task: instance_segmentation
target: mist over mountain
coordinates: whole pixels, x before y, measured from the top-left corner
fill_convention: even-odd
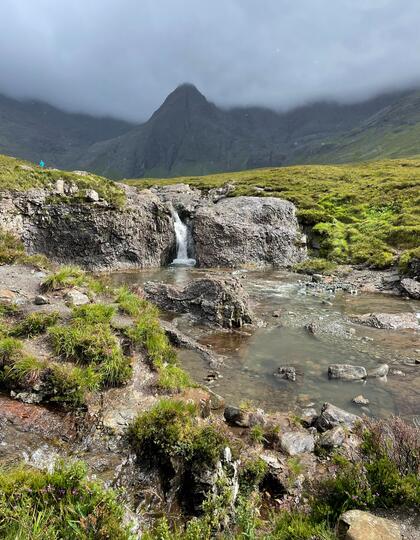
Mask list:
[[[41,158],[50,166],[71,169],[85,169],[115,178],[155,176],[199,175],[214,172],[312,162],[329,163],[420,154],[420,92],[415,90],[382,95],[358,104],[345,105],[332,102],[315,103],[283,113],[260,107],[241,107],[222,109],[211,103],[193,84],[183,84],[175,89],[144,124],[133,124],[118,120],[68,113],[43,103],[32,101],[23,102],[0,96],[0,152],[38,162]]]

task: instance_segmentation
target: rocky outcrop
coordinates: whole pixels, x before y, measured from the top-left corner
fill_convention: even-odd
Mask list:
[[[237,277],[210,276],[192,281],[182,288],[162,283],[149,282],[145,284],[144,289],[147,298],[164,310],[179,313],[189,313],[198,319],[207,324],[229,328],[239,328],[246,324],[251,324],[254,320],[248,300],[248,296]]]
[[[415,313],[400,313],[396,314],[382,313],[371,313],[352,317],[353,322],[367,326],[380,329],[393,330],[411,329],[416,330],[420,329],[417,317]]]
[[[199,207],[196,211],[193,226],[193,234],[197,264],[202,267],[237,267],[246,265],[255,266],[273,265],[277,267],[289,266],[301,261],[306,257],[306,247],[304,239],[299,230],[295,212],[295,207],[292,203],[276,198],[236,197],[222,199],[217,203]]]
[[[420,282],[417,281],[413,279],[407,278],[401,280],[401,283],[400,283],[404,293],[405,293],[411,298],[415,299],[420,300]]]
[[[401,534],[399,526],[390,520],[379,517],[367,512],[359,510],[350,510],[341,515],[337,524],[337,536],[339,540],[401,540]]]
[[[89,189],[84,198],[74,196],[65,186],[61,190],[33,189],[23,192],[4,192],[0,194],[0,226],[21,236],[28,253],[42,253],[56,261],[80,265],[91,269],[140,268],[161,266],[172,260],[175,247],[175,236],[172,218],[168,208],[157,196],[148,190],[139,191],[123,185],[126,200],[123,207],[118,207],[102,199],[98,199]]]
[[[314,437],[310,433],[300,432],[287,432],[283,434],[282,433],[280,441],[281,449],[286,453],[291,456],[307,452],[313,452],[315,444]]]
[[[356,424],[361,421],[361,418],[353,414],[343,410],[329,403],[325,403],[322,408],[320,416],[317,419],[315,423],[316,426],[319,431],[326,431],[340,425],[347,427],[349,429],[353,429]]]

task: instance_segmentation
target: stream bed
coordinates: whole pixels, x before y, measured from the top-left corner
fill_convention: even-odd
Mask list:
[[[282,410],[298,411],[307,406],[319,407],[327,401],[354,413],[364,413],[382,417],[397,414],[417,424],[420,418],[420,350],[419,333],[412,330],[398,331],[381,330],[354,324],[350,321],[349,316],[373,312],[385,313],[420,312],[420,302],[383,294],[352,294],[341,291],[334,293],[316,285],[305,283],[303,277],[289,272],[272,270],[228,272],[239,277],[248,293],[260,325],[233,332],[208,328],[196,323],[188,315],[163,314],[183,332],[208,346],[224,360],[216,380],[209,366],[196,352],[179,350],[180,362],[196,381],[207,385],[224,397],[227,403],[237,405],[243,402],[250,402],[269,411]],[[141,285],[147,281],[159,281],[179,285],[212,271],[192,268],[172,267],[153,270],[122,272],[111,274],[113,284]],[[363,366],[369,369],[383,363],[389,364],[390,372],[387,378],[353,382],[327,379],[328,364],[345,363]],[[280,366],[293,366],[297,373],[296,381],[282,380],[274,374]],[[353,397],[361,394],[370,401],[369,405],[362,407],[352,402]],[[308,332],[307,325],[311,325],[316,329],[314,333]]]

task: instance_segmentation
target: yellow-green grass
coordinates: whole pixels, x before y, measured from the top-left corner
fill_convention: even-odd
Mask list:
[[[402,252],[420,246],[420,158],[391,160],[343,165],[310,165],[260,169],[195,177],[183,177],[167,179],[140,179],[124,180],[128,184],[144,188],[156,185],[183,183],[205,190],[231,183],[236,187],[230,196],[250,195],[264,197],[270,196],[282,198],[291,201],[297,206],[300,224],[311,228],[320,238],[320,256],[338,263],[365,263],[378,268],[390,266],[397,261]]]
[[[111,180],[89,173],[85,175],[81,175],[66,171],[51,169],[44,169],[32,163],[8,156],[0,155],[0,192],[9,190],[20,191],[25,191],[32,188],[37,188],[54,187],[57,180],[60,179],[69,184],[74,184],[80,189],[77,193],[70,197],[56,197],[56,201],[68,202],[71,200],[79,200],[84,198],[85,190],[89,189],[93,189],[98,192],[99,196],[118,207],[123,207],[125,200],[125,195],[123,190]]]

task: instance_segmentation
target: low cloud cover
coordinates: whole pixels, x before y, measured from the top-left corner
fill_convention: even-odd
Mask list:
[[[420,83],[420,0],[73,0],[0,0],[0,91],[14,97],[40,99],[67,110],[114,116],[136,121],[145,120],[170,92],[182,82],[192,82],[211,100],[221,106],[260,105],[278,109],[286,109],[316,100],[333,99],[343,102],[357,101],[383,92],[415,86]]]

